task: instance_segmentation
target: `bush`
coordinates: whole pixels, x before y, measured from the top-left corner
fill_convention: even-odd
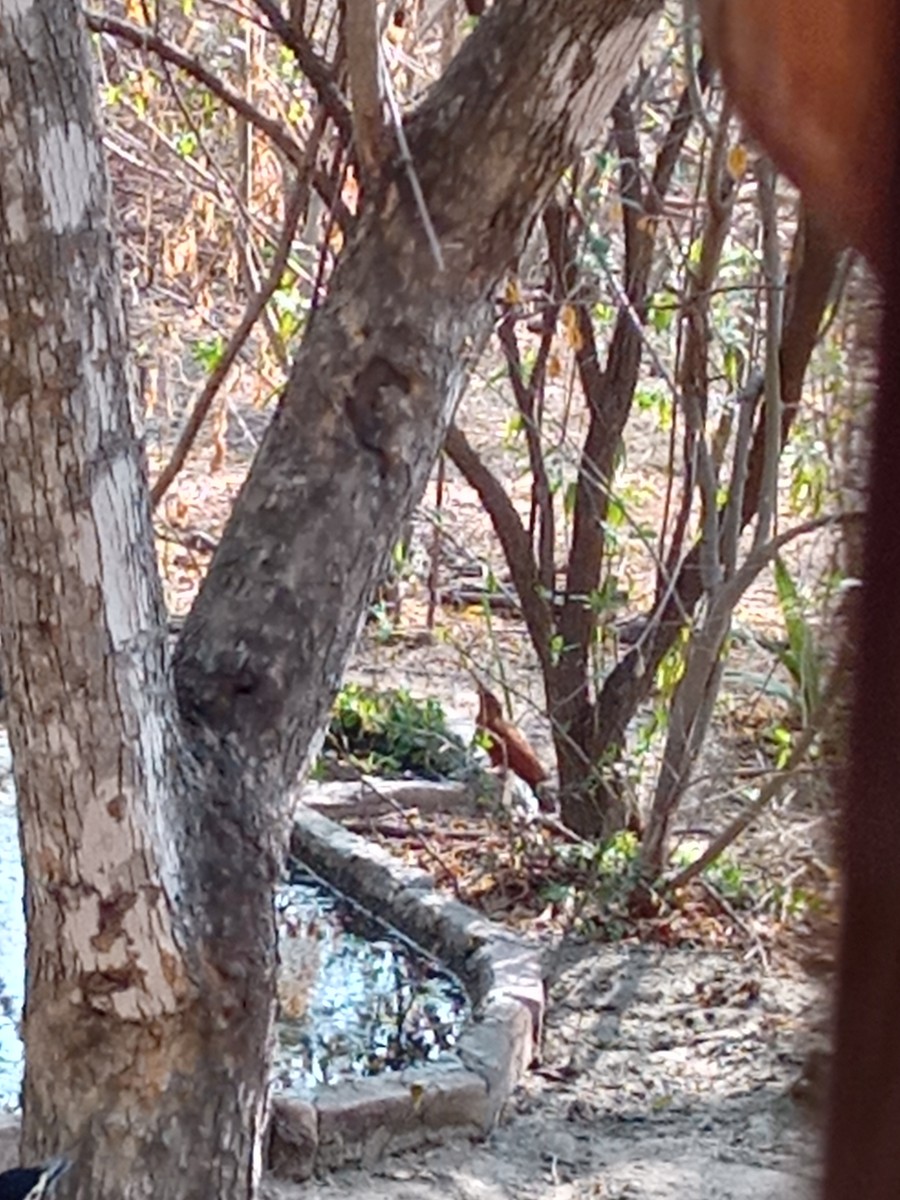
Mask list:
[[[461,739],[447,728],[444,710],[434,699],[416,700],[404,688],[378,691],[355,684],[347,684],[339,693],[333,706],[332,717],[325,741],[325,757],[353,766],[361,772],[393,777],[411,774],[431,779],[464,777],[472,771],[472,754]]]

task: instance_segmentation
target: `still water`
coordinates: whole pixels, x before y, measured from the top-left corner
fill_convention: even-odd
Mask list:
[[[426,1062],[452,1060],[454,1044],[467,1014],[467,1000],[460,984],[388,926],[378,921],[304,872],[296,863],[277,897],[281,966],[279,981],[280,1014],[273,1071],[275,1090],[306,1096],[317,1086],[349,1077],[369,1075]],[[0,728],[0,1110],[17,1108],[24,1058],[18,1028],[23,999],[25,931],[22,904],[23,881],[6,733]]]

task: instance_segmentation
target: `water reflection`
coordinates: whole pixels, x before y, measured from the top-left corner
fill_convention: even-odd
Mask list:
[[[343,898],[321,887],[297,866],[290,884],[282,888],[278,901],[282,973],[279,985],[280,1015],[275,1068],[275,1088],[295,1094],[308,1094],[315,1086],[354,1076],[364,1076],[450,1058],[468,1008],[463,986],[394,931]],[[299,932],[293,952],[291,930]]]
[[[279,891],[278,902],[281,968],[279,978],[280,1013],[274,1069],[275,1088],[294,1094],[308,1094],[316,1085],[449,1058],[468,1008],[462,986],[393,931],[295,868],[290,882]],[[17,1108],[24,1058],[17,1028],[23,1002],[25,929],[22,901],[23,881],[8,746],[4,731],[0,728],[0,1108]]]

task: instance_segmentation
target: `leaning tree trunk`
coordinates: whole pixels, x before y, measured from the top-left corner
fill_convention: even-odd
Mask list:
[[[471,362],[490,328],[492,291],[559,173],[599,127],[635,56],[658,0],[507,0],[488,15],[407,126],[413,166],[444,260],[432,255],[404,167],[386,169],[368,191],[365,210],[304,341],[295,368],[182,636],[171,686],[142,458],[129,409],[123,326],[82,21],[74,0],[0,0],[0,478],[2,643],[10,682],[11,731],[28,881],[25,1143],[29,1155],[69,1152],[76,1162],[60,1193],[83,1200],[247,1198],[255,1192],[265,1108],[274,960],[272,893],[286,833],[289,788],[315,743],[349,653],[372,580],[422,489]]]
[[[9,716],[27,880],[27,1066],[23,1098],[27,1158],[69,1153],[75,1163],[63,1186],[78,1197],[247,1197],[265,1113],[274,949],[270,894],[274,859],[242,842],[247,832],[221,820],[210,839],[213,797],[198,794],[203,776],[175,763],[179,741],[165,652],[165,631],[141,445],[130,409],[126,337],[84,32],[74,4],[12,5],[0,17],[0,432],[3,469],[0,475],[2,640],[10,694]],[[222,850],[235,852],[234,868],[219,870]]]

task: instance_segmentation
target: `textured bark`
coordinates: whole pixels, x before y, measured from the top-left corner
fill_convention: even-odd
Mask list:
[[[25,1149],[29,1161],[64,1152],[75,1160],[59,1191],[78,1197],[247,1196],[253,1185],[253,1157],[264,1119],[274,937],[270,915],[271,860],[240,841],[246,835],[211,820],[215,802],[186,769],[172,772],[179,743],[165,655],[165,635],[142,453],[129,403],[126,337],[84,34],[74,5],[12,6],[0,18],[0,179],[0,396],[3,645],[10,693],[10,725],[28,880]],[[231,872],[221,870],[225,847],[236,855]]]
[[[405,166],[389,172],[366,194],[367,205],[299,354],[289,384],[229,523],[169,674],[142,456],[129,404],[124,333],[82,19],[71,0],[0,0],[0,477],[2,642],[10,682],[12,738],[28,880],[29,921],[25,1141],[30,1158],[63,1151],[75,1159],[59,1195],[94,1200],[165,1196],[167,1200],[249,1197],[258,1177],[274,987],[273,887],[286,833],[290,787],[315,745],[349,653],[373,578],[422,489],[473,357],[491,327],[491,293],[559,173],[600,125],[640,45],[657,0],[510,0],[492,10],[407,126],[413,162],[445,264],[440,268],[424,234]]]
[[[399,534],[403,518],[421,493],[474,357],[491,326],[491,294],[552,184],[607,114],[656,8],[654,0],[599,4],[592,0],[510,0],[491,10],[408,124],[408,138],[427,210],[440,242],[445,268],[435,263],[402,167],[385,179],[336,270],[326,304],[315,315],[278,410],[183,633],[176,662],[181,712],[217,745],[237,740],[269,783],[288,779],[312,748],[346,661],[372,580]]]
[[[648,186],[643,189],[636,128],[629,95],[623,92],[613,110],[619,152],[627,253],[625,271],[630,310],[619,314],[605,363],[601,366],[589,303],[574,303],[581,347],[574,352],[590,422],[581,454],[565,591],[558,609],[550,600],[553,572],[544,572],[550,557],[542,547],[536,564],[531,538],[502,487],[457,429],[452,430],[446,444],[448,454],[479,496],[491,520],[516,585],[528,631],[543,672],[559,770],[563,820],[583,836],[602,836],[624,828],[635,819],[627,797],[592,753],[593,706],[589,684],[589,658],[598,616],[590,600],[600,582],[605,544],[604,521],[607,514],[614,461],[630,410],[641,362],[642,336],[638,317],[645,304],[655,241],[652,223],[645,218],[659,214],[694,115],[689,89],[685,89],[654,165]],[[569,230],[570,214],[551,201],[543,211],[549,256],[556,277],[557,303],[577,301],[580,290],[577,265],[578,248]],[[532,421],[524,386],[511,370],[529,438],[529,451],[539,497],[544,489],[539,448],[533,446]],[[555,636],[563,647],[555,661],[549,650]],[[549,525],[546,503],[541,510],[542,536]],[[508,359],[513,362],[514,342],[504,341]],[[703,66],[699,81],[705,88],[710,71]]]
[[[598,616],[589,599],[597,590],[603,569],[608,509],[616,457],[631,409],[642,360],[644,334],[635,318],[644,312],[656,243],[656,223],[695,115],[689,89],[685,88],[646,187],[642,187],[640,153],[631,96],[624,92],[614,108],[614,123],[620,162],[620,179],[626,240],[625,286],[631,311],[620,307],[604,368],[598,363],[591,318],[586,306],[578,307],[583,346],[577,357],[579,374],[591,415],[581,455],[565,596],[557,627],[563,648],[549,682],[554,729],[565,732],[555,738],[562,792],[561,809],[565,823],[584,836],[606,835],[624,827],[629,815],[626,800],[598,778],[585,783],[585,764],[597,761],[586,754],[591,720],[590,653]],[[563,227],[548,225],[548,239],[562,295],[571,295],[577,274],[575,250]],[[704,70],[700,83],[705,87],[709,73]]]

